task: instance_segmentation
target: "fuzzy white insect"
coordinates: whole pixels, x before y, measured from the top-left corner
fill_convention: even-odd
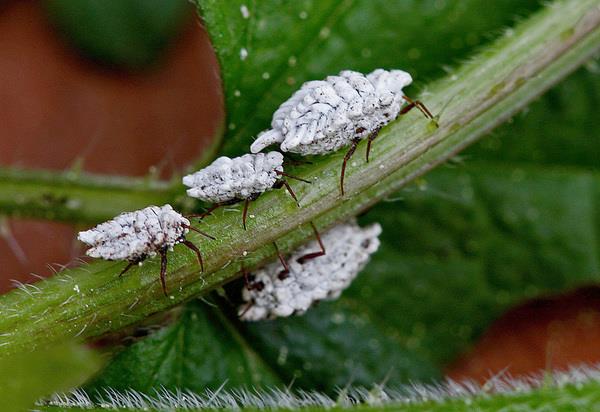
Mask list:
[[[208,202],[214,203],[214,206],[201,216],[205,216],[218,207],[244,201],[243,225],[246,229],[246,218],[249,201],[254,200],[262,193],[273,188],[277,188],[284,185],[296,202],[298,201],[295,194],[284,177],[294,178],[309,183],[308,181],[286,174],[283,170],[284,157],[281,153],[274,151],[268,153],[248,154],[235,158],[221,157],[217,159],[210,165],[192,174],[183,177],[183,184],[189,187],[187,194],[192,197]]]
[[[85,252],[88,256],[110,260],[126,260],[130,263],[120,272],[121,276],[134,265],[142,263],[146,258],[161,254],[161,268],[160,279],[163,290],[166,296],[166,282],[165,278],[167,263],[166,252],[172,250],[175,245],[182,243],[196,253],[200,265],[203,271],[202,257],[198,248],[192,243],[186,239],[186,234],[192,229],[210,238],[214,238],[190,226],[189,220],[174,210],[171,205],[157,206],[150,206],[140,210],[123,213],[108,221],[86,231],[79,232],[78,239],[91,247]]]
[[[348,70],[340,72],[338,76],[329,76],[324,80],[307,82],[285,102],[279,108],[273,115],[271,129],[261,133],[251,146],[251,152],[256,153],[273,144],[279,144],[282,151],[310,155],[328,154],[346,146],[351,145],[343,163],[340,183],[342,195],[344,191],[343,183],[346,164],[356,149],[357,144],[363,139],[368,138],[366,157],[368,163],[371,144],[383,126],[414,107],[422,111],[427,118],[434,119],[431,114],[420,101],[413,101],[403,93],[403,88],[413,83],[409,73],[399,70],[388,70],[378,69],[366,75]],[[409,104],[403,108],[405,103]]]
[[[359,227],[356,222],[349,222],[333,227],[322,236],[322,242],[327,248],[327,254],[314,259],[307,260],[306,256],[315,255],[307,252],[318,246],[316,240],[298,249],[288,259],[288,270],[282,272],[278,262],[272,263],[254,273],[242,292],[243,300],[248,303],[241,306],[239,312],[242,320],[253,321],[305,313],[313,303],[325,299],[336,299],[366,265],[370,257],[379,247],[378,237],[381,232],[380,224],[374,224],[364,228]]]

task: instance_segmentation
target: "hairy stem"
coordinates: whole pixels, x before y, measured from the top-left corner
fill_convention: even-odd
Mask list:
[[[241,208],[223,210],[208,218],[198,227],[216,237],[216,242],[191,234],[188,238],[200,247],[205,257],[205,273],[201,274],[193,253],[180,246],[169,254],[168,297],[163,296],[158,278],[159,262],[155,258],[121,278],[117,276],[125,263],[97,262],[77,268],[65,270],[53,278],[19,289],[0,298],[0,355],[72,336],[94,337],[136,322],[153,313],[164,310],[211,290],[239,275],[241,266],[251,268],[274,256],[273,240],[284,251],[289,251],[312,236],[311,220],[321,229],[359,213],[457,152],[515,113],[599,50],[600,46],[600,0],[564,0],[556,2],[522,23],[459,70],[429,87],[427,92],[421,96],[433,113],[441,113],[438,129],[417,113],[408,114],[384,129],[373,146],[370,163],[365,163],[362,154],[367,142],[359,145],[359,154],[350,162],[346,176],[346,196],[341,198],[339,192],[339,172],[344,152],[315,159],[313,164],[295,168],[291,173],[310,180],[312,184],[293,182],[302,207],[297,208],[293,200],[283,191],[271,191],[252,203],[246,232],[241,227]]]
[[[136,209],[152,204],[162,204],[173,200],[177,192],[171,184],[154,180],[102,176],[96,176],[72,171],[60,172],[7,169],[0,169],[0,210],[3,214],[21,217],[31,217],[80,223],[96,223],[110,218],[123,211]]]

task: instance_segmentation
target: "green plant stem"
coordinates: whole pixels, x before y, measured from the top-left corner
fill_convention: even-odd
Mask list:
[[[416,112],[405,116],[384,129],[375,142],[369,164],[364,161],[364,141],[347,169],[346,197],[341,198],[339,192],[339,174],[343,152],[314,159],[314,163],[297,168],[292,173],[310,180],[312,184],[292,183],[302,205],[298,208],[284,191],[271,191],[252,203],[247,232],[241,228],[241,212],[222,211],[204,220],[200,228],[217,237],[216,241],[205,240],[194,233],[188,236],[205,254],[205,272],[201,275],[192,253],[179,246],[169,256],[168,297],[163,296],[158,279],[158,260],[153,259],[122,277],[117,276],[125,263],[99,262],[64,271],[50,279],[14,291],[0,298],[0,355],[72,336],[93,337],[125,326],[207,292],[239,276],[241,267],[251,268],[274,256],[273,241],[284,251],[289,251],[313,235],[308,223],[313,221],[322,229],[359,213],[457,152],[515,113],[597,52],[600,47],[600,0],[566,0],[555,2],[519,25],[459,70],[431,86],[421,97],[434,113],[441,113],[438,129]]]
[[[79,223],[96,223],[110,218],[123,211],[136,209],[152,204],[163,204],[173,200],[176,194],[174,186],[166,182],[144,179],[99,176],[71,171],[60,172],[7,169],[0,169],[0,210],[3,214],[20,217],[30,217]]]

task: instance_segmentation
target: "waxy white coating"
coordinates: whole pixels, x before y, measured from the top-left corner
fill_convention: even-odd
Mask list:
[[[307,82],[285,102],[279,108],[273,115],[271,129],[261,133],[251,146],[251,152],[256,153],[273,144],[280,144],[281,151],[298,153],[304,155],[330,153],[350,144],[354,140],[364,139],[372,133],[396,118],[405,102],[402,89],[412,83],[411,75],[401,70],[388,70],[378,69],[365,76],[361,73],[347,70],[341,72],[336,76],[329,76],[324,80]]]
[[[183,184],[191,188],[186,191],[188,195],[208,202],[219,203],[234,200],[244,200],[262,193],[272,188],[279,179],[277,172],[283,172],[283,154],[273,151],[268,153],[248,154],[236,158],[220,157],[210,165],[192,174],[183,177]]]
[[[279,262],[274,262],[256,271],[248,289],[247,284],[242,291],[243,300],[248,303],[241,305],[239,311],[242,320],[255,321],[305,313],[314,302],[326,299],[336,299],[366,265],[370,257],[379,247],[378,237],[381,232],[381,225],[375,224],[362,228],[354,222],[349,222],[334,227],[321,236],[326,250],[325,255],[299,263],[297,258],[320,249],[316,240],[293,252],[288,261],[290,271],[286,278],[278,279],[283,267]],[[262,288],[251,287],[260,281]]]
[[[147,257],[155,256],[162,249],[172,250],[173,246],[183,241],[188,232],[189,220],[184,217],[167,204],[161,207],[151,206],[136,211],[123,213],[108,221],[100,224],[93,228],[86,231],[79,232],[78,239],[91,247],[85,252],[88,256],[110,260],[118,260],[141,261]]]

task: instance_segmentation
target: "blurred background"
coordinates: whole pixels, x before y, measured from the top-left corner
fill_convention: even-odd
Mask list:
[[[108,7],[98,7],[99,2],[15,0],[1,2],[0,8],[0,166],[60,170],[77,167],[93,173],[136,176],[155,175],[168,178],[198,158],[222,128],[224,120],[223,99],[216,56],[194,8],[185,1],[127,1]],[[535,372],[539,370],[600,361],[600,288],[591,284],[523,302],[497,318],[483,333],[470,350],[448,363],[445,370],[451,377],[485,379],[493,374],[508,371],[515,375]],[[9,218],[0,222],[0,290],[7,292],[17,282],[29,282],[53,273],[50,264],[66,264],[83,253],[73,237],[77,229],[68,224]],[[517,118],[515,123],[487,138],[462,157],[464,162],[492,158],[501,146],[511,161],[530,160],[548,164],[559,158],[565,168],[578,164],[588,170],[594,170],[600,144],[581,138],[579,149],[564,149],[564,143],[558,143],[543,153],[538,150],[546,136],[538,136],[519,143],[520,149],[511,151],[510,144],[518,141],[524,128]],[[443,63],[455,63],[500,31],[496,25],[488,37],[469,33],[447,40],[458,57],[450,62],[440,61],[431,66],[443,73]],[[579,94],[578,81],[567,80],[566,85],[543,102],[544,107],[532,113],[533,119],[549,107],[569,112],[566,96]],[[581,74],[592,105],[599,103],[597,73],[592,65]],[[540,2],[530,1],[517,8],[506,22],[539,6]],[[426,53],[417,48],[408,51],[408,61],[418,67]],[[562,126],[589,130],[593,128],[586,117]],[[83,30],[78,22],[84,19],[88,22]],[[461,14],[449,15],[460,23]]]

